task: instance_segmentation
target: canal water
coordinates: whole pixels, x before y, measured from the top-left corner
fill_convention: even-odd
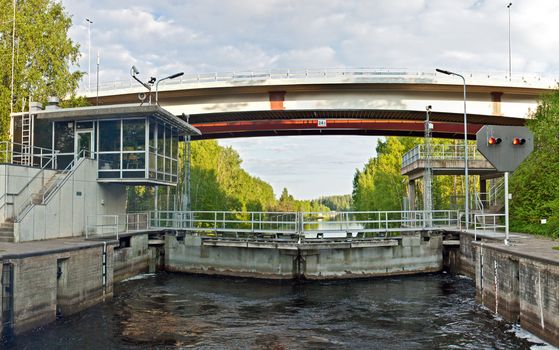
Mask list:
[[[475,290],[471,280],[444,274],[435,274],[362,280],[317,282],[289,282],[267,281],[239,278],[204,277],[181,274],[159,273],[129,280],[118,285],[113,299],[75,315],[61,318],[56,322],[3,343],[3,348],[14,349],[142,349],[147,348],[170,349],[464,349],[527,349],[541,347],[519,336],[518,328],[501,320],[475,302]]]

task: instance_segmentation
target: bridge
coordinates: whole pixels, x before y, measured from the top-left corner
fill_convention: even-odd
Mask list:
[[[263,72],[219,73],[187,75],[175,80],[164,80],[159,88],[159,103],[176,116],[187,115],[190,123],[201,131],[201,135],[193,136],[192,140],[240,137],[296,135],[379,135],[422,136],[424,131],[425,107],[432,104],[431,120],[434,124],[433,137],[463,139],[463,87],[460,80],[434,72],[418,72],[384,69],[330,69],[304,70],[274,70]],[[539,95],[557,85],[557,79],[528,75],[509,80],[504,75],[481,73],[466,74],[469,128],[467,137],[474,139],[476,133],[484,124],[505,125],[524,125],[528,111],[535,110]],[[137,94],[146,90],[136,82],[132,80],[103,83],[99,85],[98,104],[138,103]],[[94,105],[97,101],[96,88],[83,93]]]

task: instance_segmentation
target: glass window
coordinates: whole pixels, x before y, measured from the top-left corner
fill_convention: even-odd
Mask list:
[[[145,153],[126,153],[124,154],[123,155],[123,169],[145,169]]]
[[[171,146],[172,144],[172,132],[171,128],[167,127],[165,129],[165,156],[170,157],[172,156],[172,150]]]
[[[109,121],[99,121],[99,151],[120,151],[120,133],[121,121],[119,120]]]
[[[55,122],[55,130],[54,145],[54,149],[58,150],[62,153],[74,153],[74,122]]]
[[[164,157],[160,156],[158,156],[157,168],[158,172],[164,172]]]
[[[93,127],[93,122],[77,122],[76,125],[77,129],[92,129]]]
[[[157,169],[156,165],[156,154],[152,152],[150,152],[149,165],[150,170],[153,170]]]
[[[144,178],[145,176],[145,175],[144,171],[123,171],[122,176],[124,178]]]
[[[145,121],[142,119],[136,119],[134,120],[123,120],[122,126],[123,128],[123,150],[126,151],[145,150]]]
[[[100,170],[111,169],[120,169],[120,154],[100,154],[99,156],[99,160],[98,165]]]
[[[157,124],[153,121],[150,120],[149,125],[149,144],[151,148],[155,148],[156,146],[156,131],[157,133],[156,126]]]
[[[43,120],[38,120],[36,117],[34,120],[34,132],[33,136],[34,140],[34,146],[50,149],[52,148],[52,122]]]
[[[164,125],[162,124],[158,124],[157,133],[157,153],[162,155],[163,153],[164,155]]]
[[[172,142],[173,140],[172,149],[172,157],[176,159],[178,158],[178,131],[175,127],[173,130],[173,137]]]
[[[74,159],[74,155],[58,155],[56,158],[57,165],[57,169],[65,169],[73,160]]]
[[[100,178],[116,178],[116,179],[120,178],[120,172],[118,171],[99,171],[98,176]]]
[[[13,142],[22,144],[22,117],[20,116],[16,116],[18,117],[13,117]]]

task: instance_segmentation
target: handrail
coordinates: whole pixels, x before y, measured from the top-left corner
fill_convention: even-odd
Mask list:
[[[58,150],[54,149],[45,148],[37,146],[26,145],[10,141],[0,141],[0,154],[4,156],[4,160],[8,163],[13,164],[34,165],[34,158],[40,158],[40,165],[43,166],[43,158],[55,158],[59,152]],[[21,158],[19,163],[15,163],[14,158],[19,158],[17,157]],[[56,168],[56,159],[52,166],[53,169]],[[22,150],[16,151],[13,150],[18,147]],[[27,162],[24,162],[25,157],[27,157]]]
[[[85,155],[89,152],[85,149],[82,149],[77,155],[66,167],[61,173],[66,174],[64,178],[60,181],[55,181],[55,183],[44,191],[42,195],[42,203],[47,203],[58,190],[68,180],[70,176],[74,174],[75,172],[83,162]]]
[[[12,216],[17,217],[24,211],[26,207],[33,203],[33,193],[30,192],[30,187],[33,181],[41,175],[42,176],[41,189],[44,185],[44,174],[45,170],[52,161],[56,159],[56,155],[48,161],[25,185],[19,192],[15,194],[15,198],[18,198],[25,190],[28,193],[27,200],[20,205],[16,208],[14,202],[14,212]],[[6,203],[5,201],[0,208]]]
[[[430,145],[430,160],[463,160],[465,155],[463,145],[447,144],[439,144],[435,145]],[[402,168],[403,168],[415,162],[426,158],[425,145],[421,144],[422,145],[417,145],[407,152],[402,157]],[[485,158],[477,149],[476,145],[468,145],[468,153],[469,161],[474,160],[485,160]]]
[[[436,210],[428,212],[422,211],[358,211],[336,212],[317,212],[279,213],[256,212],[196,211],[185,212],[179,211],[149,211],[149,225],[151,229],[186,229],[196,231],[222,232],[285,233],[302,235],[306,233],[339,231],[380,232],[390,232],[402,230],[412,230],[420,228],[453,227],[459,228],[459,212],[455,210]],[[318,229],[322,224],[322,228]]]
[[[59,181],[55,181],[52,185],[46,188],[41,195],[41,204],[47,204],[53,196],[75,172],[83,162],[84,156],[86,154],[86,150],[82,149],[78,154],[59,174],[66,174],[63,179]],[[16,222],[21,222],[25,216],[29,213],[34,206],[33,200],[31,200],[31,205],[27,206],[27,210],[25,210],[16,215]]]

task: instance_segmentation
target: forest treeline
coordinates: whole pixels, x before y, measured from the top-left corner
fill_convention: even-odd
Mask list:
[[[314,200],[296,200],[285,187],[277,199],[271,185],[257,177],[251,175],[241,167],[242,161],[238,153],[233,148],[220,146],[216,140],[191,141],[191,192],[190,197],[192,210],[223,211],[238,211],[242,212],[257,211],[306,212],[322,212],[336,210],[348,209],[350,196],[338,196],[324,197]],[[129,211],[143,211],[153,209],[154,197],[153,188],[139,187],[129,187]],[[181,182],[177,188],[160,187],[158,196],[160,208],[173,210],[178,208],[175,199],[175,191],[180,188]]]
[[[529,113],[527,125],[534,133],[534,152],[512,174],[510,180],[510,192],[512,196],[510,203],[510,231],[541,234],[555,238],[559,238],[559,89],[540,97],[537,109]],[[353,182],[352,204],[354,210],[405,210],[404,199],[407,195],[407,179],[400,174],[403,154],[415,146],[424,142],[422,138],[390,137],[378,142],[376,149],[376,156],[370,159],[362,169],[356,171]],[[435,176],[433,182],[433,208],[438,209],[463,209],[464,187],[463,176]],[[479,177],[471,175],[470,192],[479,191]],[[421,209],[422,193],[422,185],[420,180],[416,189],[417,206]],[[458,141],[434,139],[435,144],[453,143]],[[542,225],[542,219],[546,219],[546,223]]]

